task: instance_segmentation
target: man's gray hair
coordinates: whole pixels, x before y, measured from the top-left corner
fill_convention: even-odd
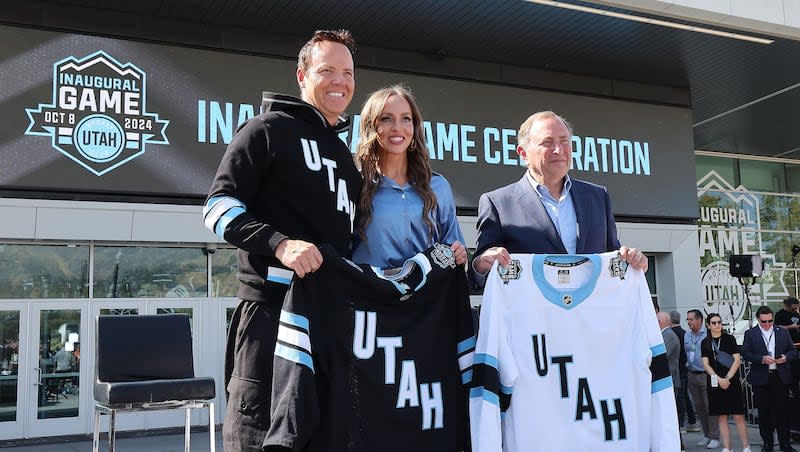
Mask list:
[[[518,146],[527,147],[532,124],[538,120],[543,119],[558,119],[565,125],[569,132],[570,136],[573,134],[573,129],[571,124],[559,115],[552,111],[540,111],[528,117],[521,125],[519,129],[517,138]]]
[[[679,312],[674,310],[669,313],[671,321],[671,323],[676,324],[680,324],[681,318],[681,316]]]

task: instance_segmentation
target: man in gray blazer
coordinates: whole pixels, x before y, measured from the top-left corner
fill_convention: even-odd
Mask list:
[[[669,367],[673,383],[674,388],[680,388],[680,376],[678,363],[680,354],[680,340],[670,327],[671,323],[669,314],[665,312],[659,312],[657,315],[663,338]]]
[[[646,256],[634,248],[620,246],[608,191],[601,186],[570,178],[568,174],[572,158],[572,129],[568,122],[552,111],[534,113],[519,128],[517,153],[528,162],[528,170],[519,181],[482,195],[479,200],[477,249],[472,263],[473,277],[479,286],[495,260],[504,266],[510,264],[510,253],[588,254],[619,250],[621,256],[634,268],[646,271],[648,264]]]
[[[671,329],[671,319],[670,314],[662,311],[657,313],[658,322],[661,329],[663,339],[666,350],[667,359],[673,384],[674,395],[677,403],[678,399],[681,395],[680,389],[681,383],[679,363],[680,352],[682,347],[680,340],[675,332]],[[683,447],[682,436],[681,443]]]

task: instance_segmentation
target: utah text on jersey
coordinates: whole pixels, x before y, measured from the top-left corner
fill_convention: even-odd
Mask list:
[[[594,255],[511,255],[518,278],[509,277],[509,272],[493,268],[485,289],[474,363],[474,376],[470,393],[470,416],[473,451],[592,451],[679,451],[679,435],[672,384],[661,334],[643,273],[626,267],[616,252]]]

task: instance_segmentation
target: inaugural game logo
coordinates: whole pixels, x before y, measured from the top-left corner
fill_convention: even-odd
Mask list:
[[[170,144],[165,132],[169,122],[146,110],[146,73],[131,63],[122,64],[104,52],[99,51],[81,59],[69,57],[55,63],[53,69],[53,97],[51,103],[25,109],[31,122],[24,134],[51,137],[51,146],[99,177],[143,154],[147,143]]]

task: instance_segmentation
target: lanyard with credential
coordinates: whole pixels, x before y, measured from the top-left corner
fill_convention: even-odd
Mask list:
[[[715,342],[713,338],[711,338],[712,348],[712,349],[714,356],[714,361],[719,362],[718,356],[720,351],[721,335],[720,338]]]
[[[696,346],[698,342],[700,342],[703,338],[704,337],[698,337],[698,338],[691,342],[691,350],[694,351],[696,350]],[[695,336],[693,332],[692,337],[694,337]],[[699,336],[699,334],[697,335]]]
[[[771,356],[773,355],[770,351],[770,345],[773,339],[774,333],[774,327],[768,338],[764,339],[767,352]],[[762,338],[763,340],[764,336],[762,333]]]

